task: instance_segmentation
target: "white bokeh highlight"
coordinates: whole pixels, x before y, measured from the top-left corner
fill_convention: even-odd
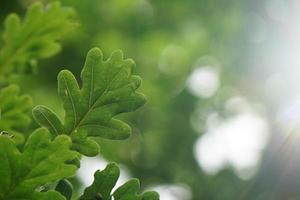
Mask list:
[[[256,169],[256,168],[260,161],[261,153],[267,143],[269,135],[269,131],[268,124],[264,117],[262,116],[244,100],[238,97],[235,97],[228,100],[225,107],[229,110],[234,113],[231,117],[224,119],[220,117],[216,116],[216,112],[211,115],[214,117],[208,117],[206,131],[203,136],[196,141],[194,148],[194,154],[201,168],[208,174],[214,175],[228,165],[233,167],[237,173],[237,175],[244,179],[249,178],[247,172]]]
[[[192,198],[192,193],[189,187],[185,185],[181,184],[162,184],[164,185],[159,185],[149,188],[149,190],[153,190],[159,193],[160,195],[160,199],[163,200],[191,200]]]
[[[214,95],[219,87],[220,83],[219,78],[219,73],[216,68],[209,66],[201,66],[203,67],[196,68],[191,74],[188,78],[186,84],[189,91],[194,95],[203,98],[208,98]]]

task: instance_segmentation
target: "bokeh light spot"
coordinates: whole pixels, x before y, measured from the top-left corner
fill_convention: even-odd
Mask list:
[[[214,95],[219,87],[219,83],[220,84],[218,71],[213,67],[209,66],[205,66],[197,68],[191,73],[191,74],[188,79],[186,84],[188,89],[193,95],[204,98],[208,98]]]
[[[185,185],[179,184],[165,184],[163,185],[158,185],[150,189],[150,190],[154,190],[158,192],[160,195],[160,199],[165,200],[191,200],[192,198],[192,193],[189,187]]]
[[[258,164],[259,164],[261,153],[267,142],[269,135],[268,124],[264,117],[263,117],[244,101],[239,98],[235,97],[227,101],[227,106],[232,107],[235,101],[239,105],[239,109],[234,110],[235,114],[227,119],[223,119],[219,118],[218,124],[209,122],[207,124],[207,129],[205,134],[196,141],[194,148],[194,153],[197,160],[202,169],[208,174],[214,175],[228,165],[232,166],[236,171],[240,178],[245,178],[243,171],[249,171],[249,169],[255,169]],[[242,104],[245,107],[242,109]]]

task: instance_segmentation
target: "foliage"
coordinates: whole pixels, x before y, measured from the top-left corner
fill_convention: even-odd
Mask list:
[[[3,34],[4,44],[0,52],[0,70],[1,76],[9,75],[14,72],[23,73],[29,70],[29,67],[33,67],[37,65],[37,60],[43,58],[47,58],[57,53],[61,47],[57,41],[70,29],[74,26],[73,18],[74,14],[73,10],[69,8],[62,8],[58,2],[47,5],[46,10],[41,3],[36,3],[31,6],[26,14],[25,18],[21,21],[20,17],[16,14],[11,14],[6,18],[4,23],[5,27],[5,30]]]
[[[27,129],[31,121],[30,112],[32,103],[30,96],[26,95],[19,95],[19,87],[15,85],[10,85],[0,90],[0,131],[3,133],[11,134],[14,140],[19,144],[25,141],[24,140],[23,135],[19,132],[25,132]]]
[[[86,188],[83,195],[78,200],[91,200],[96,199],[111,200],[113,196],[115,200],[158,200],[159,198],[158,194],[154,192],[147,192],[141,195],[137,195],[140,188],[139,180],[135,179],[130,180],[118,188],[111,195],[111,192],[115,185],[119,177],[120,171],[116,164],[110,163],[105,169],[101,171],[96,171],[94,175],[94,181],[91,186]]]
[[[103,60],[102,52],[97,48],[90,50],[81,74],[82,84],[81,89],[75,77],[69,70],[62,70],[58,76],[58,93],[62,99],[65,112],[65,122],[63,123],[53,111],[44,106],[36,106],[32,111],[34,119],[42,126],[47,127],[35,129],[27,138],[26,132],[37,125],[31,122],[30,111],[32,107],[31,98],[27,95],[20,95],[19,86],[9,84],[9,74],[26,72],[29,65],[34,64],[39,59],[54,55],[60,48],[58,41],[65,29],[69,29],[75,23],[70,19],[73,15],[72,9],[61,7],[59,3],[50,3],[44,11],[42,4],[36,2],[29,9],[23,21],[15,14],[10,15],[5,19],[4,45],[0,52],[0,70],[1,74],[0,107],[1,114],[0,123],[1,132],[0,137],[0,200],[19,200],[23,199],[50,200],[67,200],[75,198],[72,194],[73,186],[67,179],[74,176],[79,166],[81,155],[96,156],[99,152],[99,146],[91,137],[99,137],[116,140],[129,138],[131,128],[124,122],[115,118],[117,114],[133,111],[145,104],[145,97],[136,91],[142,80],[137,76],[131,74],[135,64],[131,59],[124,59],[121,51],[114,51],[109,59]],[[98,195],[103,195],[106,200],[111,199],[110,193],[120,173],[116,164],[109,164],[105,170],[96,172],[94,185],[86,189],[80,199],[99,199]],[[136,199],[141,200],[159,199],[158,193],[152,192],[147,192],[141,195],[137,193],[139,189],[139,182],[135,179],[128,182],[115,191],[113,195],[116,200]],[[110,170],[112,175],[106,174]],[[90,191],[96,191],[96,194]]]
[[[196,161],[194,146],[197,139],[204,133],[206,116],[215,111],[219,111],[227,97],[233,95],[231,92],[239,92],[235,95],[242,95],[245,91],[239,91],[238,87],[244,84],[236,84],[235,80],[240,80],[241,67],[238,63],[242,57],[241,52],[245,47],[244,40],[240,49],[236,47],[243,24],[247,25],[246,21],[242,21],[249,16],[245,6],[258,1],[232,0],[228,1],[194,0],[183,1],[173,0],[120,0],[100,1],[96,0],[84,1],[61,0],[62,4],[73,6],[78,13],[78,19],[81,25],[73,39],[66,47],[67,51],[52,62],[48,63],[44,77],[52,73],[54,77],[53,63],[59,64],[67,58],[72,62],[75,70],[79,71],[84,54],[82,49],[87,49],[91,46],[100,46],[105,56],[109,56],[110,52],[115,49],[122,49],[139,64],[137,70],[143,78],[143,92],[147,97],[147,104],[132,115],[124,116],[130,123],[133,128],[133,133],[129,140],[119,142],[97,139],[101,146],[101,153],[106,160],[123,163],[129,169],[133,176],[141,178],[143,188],[165,184],[184,184],[192,191],[192,200],[205,199],[227,200],[240,199],[235,196],[236,190],[240,191],[247,182],[239,179],[230,168],[222,173],[213,176],[209,176],[203,172]],[[198,98],[187,91],[185,83],[188,76],[194,69],[205,65],[218,67],[221,76],[219,94],[207,99]],[[191,124],[194,120],[194,115],[199,112],[201,117],[195,124],[204,130],[195,130]],[[57,84],[48,80],[47,84]]]
[[[38,129],[30,135],[22,151],[20,152],[13,141],[8,136],[0,136],[0,157],[1,161],[0,172],[1,177],[0,184],[0,200],[13,199],[64,199],[59,193],[51,191],[43,192],[41,193],[36,191],[39,186],[73,175],[76,171],[76,167],[71,164],[65,164],[66,161],[70,161],[77,157],[77,153],[69,149],[71,142],[70,138],[66,136],[58,136],[52,142],[48,131],[45,129]]]
[[[82,87],[80,90],[74,75],[70,72],[66,70],[61,71],[58,76],[58,92],[64,102],[65,116],[65,122],[63,126],[56,115],[48,108],[43,106],[38,106],[33,109],[33,115],[36,121],[41,125],[47,127],[53,135],[65,134],[70,135],[73,141],[73,148],[85,155],[90,156],[94,156],[98,154],[98,144],[89,138],[92,137],[101,137],[109,139],[124,139],[128,137],[130,133],[130,127],[122,121],[112,118],[117,114],[135,110],[145,103],[144,95],[134,92],[140,86],[141,80],[138,76],[131,75],[134,63],[131,59],[124,60],[123,55],[121,51],[115,51],[108,60],[103,61],[102,54],[99,49],[95,48],[88,53],[84,68],[81,73]]]
[[[39,21],[39,26],[27,30],[25,20],[31,7],[41,0],[12,0],[1,2],[0,20],[4,19],[9,13],[14,12],[20,16],[20,30],[17,35],[30,35],[25,31],[38,33],[40,29],[54,23],[59,27],[43,33],[51,41],[61,46],[62,51],[49,59],[44,59],[43,53],[27,47],[20,54],[13,51],[13,47],[9,47],[4,36],[0,43],[0,55],[9,54],[13,58],[8,66],[0,65],[0,88],[8,86],[7,82],[19,85],[20,89],[19,97],[29,93],[33,100],[33,105],[45,105],[56,113],[55,117],[65,130],[64,111],[56,90],[57,84],[56,79],[58,72],[66,67],[71,70],[77,80],[81,92],[80,74],[87,51],[94,46],[102,47],[103,57],[108,58],[113,50],[121,49],[130,57],[134,58],[139,65],[134,71],[143,77],[142,91],[147,97],[147,104],[137,111],[116,117],[130,124],[133,134],[125,141],[107,140],[100,137],[87,137],[87,131],[80,134],[81,138],[72,138],[72,150],[80,147],[73,141],[87,141],[92,147],[87,149],[86,154],[95,155],[101,145],[101,157],[110,162],[122,163],[130,172],[133,177],[137,177],[142,181],[141,189],[145,190],[151,186],[170,184],[182,185],[192,192],[191,200],[207,199],[224,200],[241,199],[239,194],[244,192],[248,182],[237,177],[235,172],[229,167],[214,175],[206,175],[196,161],[194,151],[195,142],[205,130],[206,115],[220,111],[223,118],[222,106],[230,95],[246,95],[249,86],[246,82],[251,79],[249,66],[240,63],[244,58],[243,51],[247,51],[247,60],[252,63],[253,59],[248,54],[247,47],[260,46],[261,43],[248,43],[243,33],[249,35],[249,28],[257,22],[265,22],[271,17],[267,6],[273,2],[237,0],[222,1],[204,0],[167,0],[163,1],[155,0],[90,0],[86,1],[60,0],[61,18],[59,12],[48,18],[35,18],[30,20]],[[193,69],[206,65],[217,66],[221,76],[219,92],[213,97],[206,99],[198,98],[187,91],[185,85],[187,77]],[[249,199],[277,199],[290,199],[294,197],[280,196],[277,193],[293,194],[290,190],[299,191],[296,187],[287,191],[279,186],[289,185],[276,179],[281,169],[267,168],[268,173],[259,180],[255,192],[249,192]],[[69,177],[49,185],[69,199],[73,189],[73,200],[81,195],[84,185],[80,177]],[[37,124],[31,123],[28,128],[13,130],[27,136]],[[48,43],[36,38],[41,34],[33,34],[32,40],[44,46],[39,49],[47,49]],[[12,136],[11,127],[1,128],[7,124],[2,122],[0,131],[5,130],[1,135]],[[41,9],[44,16],[47,12],[55,0],[42,0],[49,5]],[[272,192],[272,196],[257,197],[256,190]],[[18,40],[10,40],[15,43],[23,49],[24,44]],[[60,32],[55,39],[49,33],[53,31]],[[259,23],[257,31],[264,30],[264,23]],[[6,23],[0,30],[1,34],[7,32]],[[21,139],[17,146],[21,152],[23,143]],[[36,68],[38,60],[38,74],[31,74]],[[17,80],[3,74],[11,76],[17,75]],[[64,12],[69,13],[68,17],[63,17]],[[45,113],[49,110],[39,106]],[[81,24],[71,31],[76,23]],[[293,173],[293,179],[300,180],[295,178],[297,173]],[[268,11],[260,16],[260,11]],[[57,136],[51,133],[52,140]],[[72,9],[76,12],[75,19]],[[2,116],[0,122],[6,118]],[[80,144],[81,151],[85,151]],[[247,76],[242,76],[245,71]],[[52,132],[51,127],[46,127]],[[16,140],[16,136],[10,139]],[[77,159],[71,162],[81,161]],[[257,99],[259,95],[252,98]]]

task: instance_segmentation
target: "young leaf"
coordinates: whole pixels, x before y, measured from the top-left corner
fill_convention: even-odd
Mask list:
[[[19,96],[19,87],[15,85],[11,85],[7,87],[0,90],[0,132],[4,133],[5,132],[11,135],[18,144],[23,142],[24,138],[19,132],[26,130],[31,121],[30,115],[30,110],[32,105],[30,96],[25,95]]]
[[[5,20],[4,25],[5,29],[3,34],[4,44],[0,52],[0,74],[4,76],[16,72],[21,73],[28,70],[28,66],[32,66],[36,65],[37,60],[43,58],[47,58],[53,55],[59,51],[61,47],[58,41],[61,37],[75,25],[72,19],[74,15],[73,9],[61,7],[59,2],[49,4],[44,10],[42,3],[34,3],[27,12],[24,20],[21,20],[19,16],[15,14],[10,14]]]
[[[159,195],[155,192],[147,192],[141,195],[138,194],[140,188],[140,184],[138,180],[134,179],[130,180],[121,186],[112,194],[112,190],[114,187],[120,174],[120,171],[116,164],[110,163],[105,169],[101,171],[96,171],[94,175],[94,181],[91,186],[87,187],[84,191],[84,194],[78,200],[94,200],[98,199],[105,200],[111,200],[113,196],[114,200],[159,200]]]
[[[64,200],[64,197],[57,192],[53,191],[45,192],[38,192],[38,188],[46,184],[74,175],[77,168],[71,164],[67,164],[65,163],[77,157],[78,153],[70,150],[71,141],[68,136],[58,136],[52,142],[50,139],[50,135],[46,129],[40,128],[30,135],[26,143],[22,152],[19,151],[11,138],[6,136],[0,136],[0,158],[1,162],[0,169],[0,200],[15,199],[13,200],[30,199],[34,200],[47,199],[58,199]]]
[[[65,121],[63,125],[55,114],[49,109],[42,106],[38,106],[34,108],[33,113],[35,120],[42,126],[47,127],[53,135],[62,134],[66,134],[71,136],[74,143],[73,146],[77,150],[87,156],[92,156],[98,154],[95,149],[97,144],[88,138],[91,137],[100,137],[110,139],[125,139],[129,136],[131,131],[129,126],[125,123],[114,118],[115,115],[126,112],[134,111],[145,103],[145,97],[141,94],[135,91],[141,85],[141,80],[138,76],[132,75],[132,71],[135,65],[131,59],[123,59],[123,55],[121,51],[117,51],[113,52],[110,58],[104,61],[101,50],[97,48],[94,48],[88,52],[85,64],[81,73],[82,87],[80,88],[78,83],[74,76],[70,71],[66,70],[61,71],[58,76],[58,92],[62,99],[65,111]]]

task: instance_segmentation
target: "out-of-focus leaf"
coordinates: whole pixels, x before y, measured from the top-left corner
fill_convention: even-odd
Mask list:
[[[23,20],[16,14],[10,14],[5,20],[4,25],[5,29],[3,34],[4,44],[0,52],[0,72],[1,76],[10,74],[14,72],[21,73],[28,71],[29,68],[36,66],[38,59],[47,58],[57,53],[62,48],[58,42],[61,37],[75,25],[73,20],[74,12],[72,9],[63,7],[57,2],[49,4],[45,9],[41,3],[37,2],[32,5],[28,10]]]
[[[1,89],[0,92],[0,130],[2,133],[6,133],[12,136],[12,137],[18,144],[23,142],[24,139],[22,134],[19,132],[25,131],[30,123],[31,122],[30,111],[32,105],[31,98],[26,95],[19,95],[19,87],[15,85],[11,85]]]

